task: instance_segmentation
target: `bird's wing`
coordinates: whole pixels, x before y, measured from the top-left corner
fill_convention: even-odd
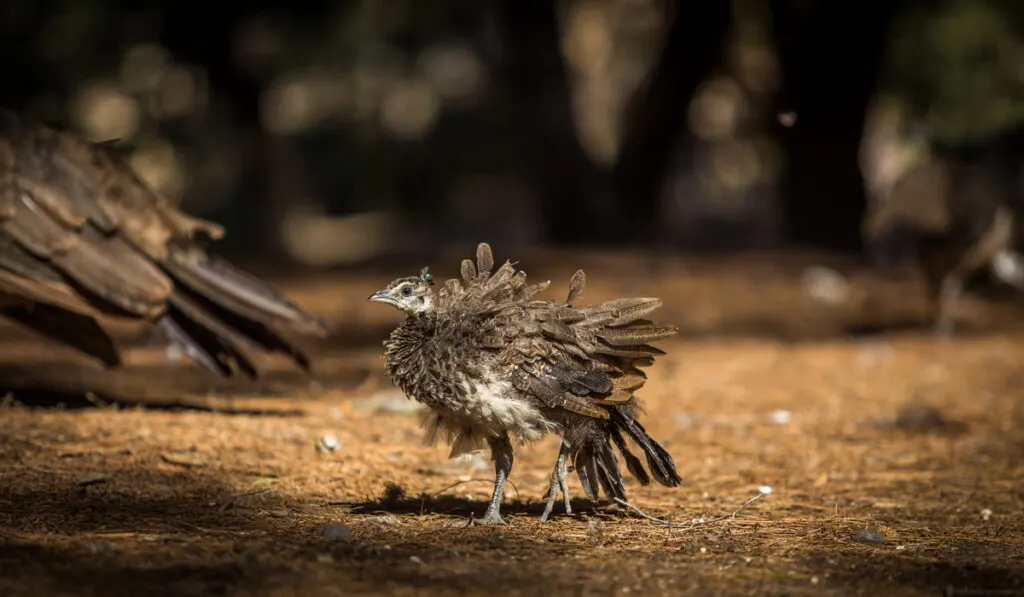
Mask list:
[[[543,396],[546,404],[595,418],[609,418],[608,406],[633,404],[635,391],[645,385],[646,377],[641,368],[652,364],[655,357],[665,353],[649,344],[676,334],[673,326],[658,326],[643,317],[662,304],[658,299],[621,299],[590,307],[576,308],[556,303],[533,301],[514,319],[520,323],[504,357],[517,364],[514,374],[517,386],[524,390]]]
[[[478,321],[475,347],[498,354],[499,365],[506,371],[517,388],[550,408],[559,408],[594,418],[609,418],[607,406],[632,403],[634,391],[645,385],[646,377],[640,368],[652,364],[655,356],[665,353],[648,344],[676,334],[675,327],[656,325],[644,318],[662,304],[655,298],[626,298],[586,307],[574,307],[571,302],[581,294],[585,285],[585,274],[578,270],[570,280],[568,297],[564,303],[534,300],[533,296],[550,285],[547,281],[528,286],[525,274],[508,261],[492,274],[494,262],[489,245],[481,243],[478,247],[476,264],[468,259],[462,262],[461,280],[449,280],[441,292],[441,307]]]

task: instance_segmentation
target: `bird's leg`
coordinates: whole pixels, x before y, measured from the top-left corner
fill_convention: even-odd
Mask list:
[[[471,519],[471,524],[482,525],[506,524],[500,515],[500,509],[504,494],[504,488],[513,465],[513,451],[512,446],[507,436],[488,439],[495,465],[495,471],[496,475],[494,489],[489,505],[483,517],[478,519]]]
[[[964,281],[970,274],[987,265],[1000,264],[1006,265],[1007,255],[1013,240],[1015,217],[1006,205],[999,205],[996,210],[988,227],[977,241],[958,261],[953,269],[943,277],[940,289],[939,318],[936,331],[942,336],[950,336],[953,330],[953,321],[952,306],[961,295]]]
[[[569,445],[564,439],[561,443],[560,449],[552,475],[550,488],[547,497],[547,502],[544,510],[540,518],[540,522],[546,522],[553,510],[554,505],[560,491],[563,496],[566,514],[571,515],[572,511],[571,509],[567,478],[568,474],[568,463]]]
[[[945,277],[942,281],[937,302],[938,315],[935,327],[935,333],[941,337],[948,337],[952,335],[954,328],[954,307],[962,291],[963,282],[959,275],[954,272]]]

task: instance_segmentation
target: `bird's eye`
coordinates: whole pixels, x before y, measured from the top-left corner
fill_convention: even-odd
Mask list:
[[[412,288],[408,286],[406,286],[401,289],[400,294],[405,297],[409,297],[412,293]]]

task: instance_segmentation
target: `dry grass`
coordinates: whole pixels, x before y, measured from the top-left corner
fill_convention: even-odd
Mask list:
[[[447,462],[444,447],[423,447],[417,416],[380,376],[378,331],[396,320],[391,313],[359,304],[376,281],[363,277],[295,286],[299,299],[328,314],[360,341],[318,347],[322,385],[269,400],[248,386],[202,398],[200,377],[177,367],[172,375],[208,406],[274,407],[266,414],[92,406],[79,409],[25,408],[9,401],[0,413],[0,595],[486,595],[771,594],[1024,595],[1024,410],[1021,387],[1024,344],[1019,336],[996,329],[943,343],[919,332],[852,340],[834,335],[866,312],[900,318],[920,309],[898,303],[907,286],[857,295],[850,305],[825,308],[802,296],[794,283],[799,272],[777,260],[772,268],[751,261],[669,268],[659,281],[592,271],[591,301],[625,290],[666,297],[665,317],[687,330],[652,371],[645,393],[646,426],[673,453],[686,485],[678,489],[629,487],[633,503],[648,513],[683,525],[667,527],[612,505],[573,501],[578,513],[542,525],[537,519],[556,449],[552,439],[518,451],[506,508],[510,524],[501,528],[466,528],[452,524],[483,510],[492,472],[486,459]],[[948,423],[909,430],[892,424],[900,410],[913,403],[937,408]],[[733,513],[763,485],[774,491],[735,516],[698,527],[691,522]],[[46,365],[50,385],[65,383],[60,371],[87,371],[88,366]],[[121,394],[137,393],[139,373],[103,377],[126,382]],[[341,446],[334,452],[315,449],[320,436],[335,435]],[[135,368],[156,361],[153,348],[133,352]],[[871,528],[886,538],[883,544],[863,543],[856,536]],[[297,376],[280,371],[271,385],[279,391]],[[578,259],[550,272],[562,280]]]

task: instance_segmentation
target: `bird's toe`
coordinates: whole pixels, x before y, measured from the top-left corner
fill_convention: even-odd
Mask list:
[[[496,512],[489,512],[480,518],[470,518],[470,526],[481,526],[504,525],[508,523]]]

